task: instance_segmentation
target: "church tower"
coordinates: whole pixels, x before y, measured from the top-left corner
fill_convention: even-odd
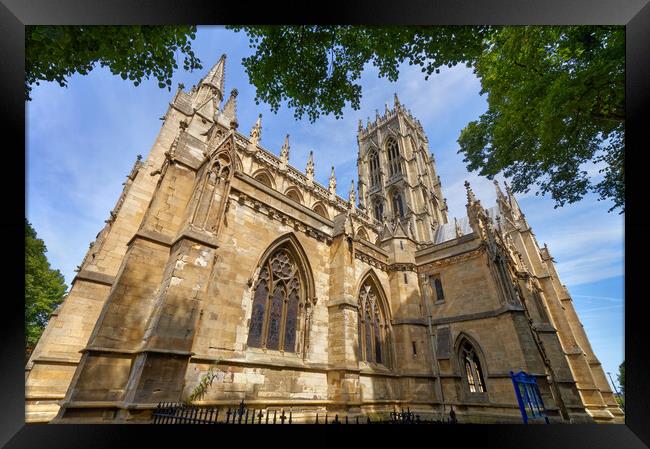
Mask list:
[[[447,206],[442,194],[440,180],[436,173],[434,157],[429,154],[428,140],[419,121],[412,116],[409,110],[402,106],[395,94],[393,109],[389,110],[387,105],[383,116],[376,112],[375,122],[371,123],[369,119],[365,128],[359,120],[358,137],[358,147],[359,207],[367,210],[369,215],[380,222],[400,223],[413,239],[422,243],[433,241],[436,229],[441,225],[447,223]]]

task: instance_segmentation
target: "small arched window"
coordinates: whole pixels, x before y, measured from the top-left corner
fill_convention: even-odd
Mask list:
[[[302,204],[302,199],[297,189],[293,188],[289,188],[285,193],[286,196],[296,202],[300,204]]]
[[[317,203],[313,208],[314,212],[315,212],[319,215],[327,219],[329,219],[329,215],[327,212],[327,211],[324,206],[320,203]]]
[[[400,173],[401,173],[401,169],[399,149],[397,142],[391,138],[388,142],[387,146],[388,152],[389,177]]]
[[[383,313],[379,304],[379,296],[373,282],[369,278],[361,287],[358,300],[358,356],[360,361],[382,364],[385,364],[388,335],[387,321]]]
[[[479,358],[477,352],[469,341],[464,340],[460,347],[459,359],[461,366],[462,374],[467,382],[470,392],[475,393],[481,393],[486,392],[486,386]]]
[[[430,282],[432,287],[434,288],[436,296],[435,300],[438,301],[443,301],[444,299],[444,293],[441,282],[440,278],[437,276],[430,276]]]
[[[290,352],[296,352],[296,341],[300,305],[305,293],[300,277],[299,266],[292,254],[286,248],[282,247],[272,253],[270,257],[262,264],[253,295],[253,303],[247,346]]]
[[[376,150],[372,149],[369,154],[368,160],[369,162],[370,179],[370,183],[371,187],[380,185],[381,177],[380,173],[380,169],[379,158]]]
[[[396,217],[398,216],[401,218],[405,217],[404,216],[404,211],[403,200],[401,192],[397,190],[395,190],[392,195],[393,207],[393,212]]]
[[[357,231],[357,236],[361,239],[368,241],[369,241],[369,238],[367,233],[363,227],[359,227]]]
[[[261,172],[256,175],[255,175],[254,179],[267,186],[268,187],[273,188],[273,185],[271,179],[268,174],[265,173],[265,172]]]
[[[379,221],[383,221],[383,214],[384,216],[383,209],[383,203],[380,199],[376,199],[373,204],[374,215],[375,219]]]

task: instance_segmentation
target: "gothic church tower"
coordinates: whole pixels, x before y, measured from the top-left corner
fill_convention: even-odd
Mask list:
[[[400,222],[414,240],[424,243],[433,241],[436,229],[442,224],[447,223],[447,206],[442,194],[440,180],[436,173],[434,157],[429,154],[428,141],[420,122],[411,115],[410,111],[403,107],[395,94],[393,110],[389,110],[387,105],[383,117],[377,111],[374,123],[368,122],[364,129],[360,120],[357,140],[359,147],[358,167],[360,208],[366,208],[370,216],[381,222],[386,221],[393,223]]]

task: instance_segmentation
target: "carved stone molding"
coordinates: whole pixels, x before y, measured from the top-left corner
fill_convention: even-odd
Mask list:
[[[237,191],[233,191],[229,197],[229,201],[235,201],[239,204],[250,208],[261,214],[266,215],[269,219],[274,220],[293,228],[297,231],[303,233],[309,237],[330,245],[332,241],[332,237],[323,232],[318,229],[308,225],[288,215],[283,212],[268,205],[242,192]]]
[[[358,250],[355,251],[355,258],[365,263],[381,270],[385,272],[389,272],[389,265],[368,254]]]
[[[417,272],[427,272],[438,268],[443,266],[447,266],[475,257],[485,252],[486,250],[485,245],[478,248],[467,252],[466,252],[453,256],[441,259],[418,267]]]
[[[395,263],[388,265],[388,271],[392,272],[397,271],[409,271],[416,272],[417,268],[416,264],[412,263]]]

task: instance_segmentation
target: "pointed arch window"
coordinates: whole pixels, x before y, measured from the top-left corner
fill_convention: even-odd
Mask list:
[[[388,142],[387,146],[388,154],[389,176],[393,176],[397,174],[401,173],[401,169],[399,148],[397,142],[391,138]]]
[[[462,374],[467,382],[469,389],[471,393],[482,393],[486,392],[486,386],[479,358],[475,349],[469,341],[464,340],[460,347],[459,359],[461,364]]]
[[[253,304],[247,346],[290,352],[296,352],[296,337],[299,324],[300,306],[305,295],[303,283],[301,280],[299,267],[293,255],[286,248],[282,247],[272,253],[270,257],[262,264],[253,295]]]
[[[383,204],[381,200],[382,199],[376,199],[373,204],[374,214],[375,219],[379,221],[383,221],[383,214],[384,216],[383,209]]]
[[[387,350],[389,338],[389,330],[387,326],[387,321],[379,305],[379,296],[373,282],[368,280],[362,285],[358,300],[358,353],[359,361],[363,361],[371,363],[386,364],[387,356]]]
[[[380,173],[380,169],[379,158],[376,150],[372,149],[369,154],[368,160],[369,162],[370,179],[370,183],[371,187],[374,187],[380,185],[381,177]]]
[[[396,217],[404,218],[404,211],[403,200],[401,192],[397,190],[394,190],[392,196],[393,208],[393,212]]]

